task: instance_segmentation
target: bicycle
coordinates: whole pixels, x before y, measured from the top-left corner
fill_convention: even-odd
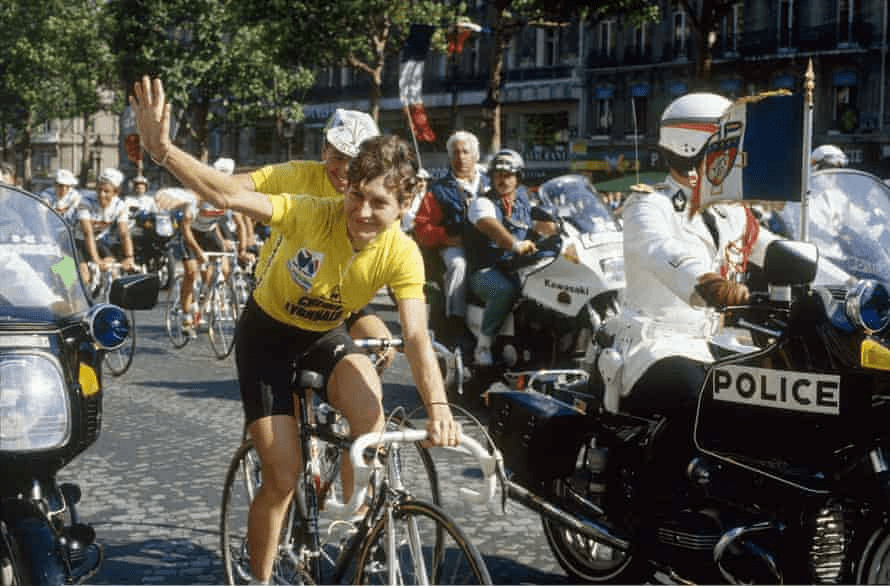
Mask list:
[[[351,572],[354,583],[409,584],[431,584],[492,583],[481,554],[458,525],[438,504],[438,481],[433,467],[430,479],[436,482],[432,502],[417,497],[403,482],[405,459],[401,443],[412,443],[426,459],[423,466],[433,466],[427,450],[419,443],[428,438],[425,430],[407,429],[408,423],[398,417],[387,419],[387,431],[367,434],[351,440],[345,421],[334,408],[325,403],[311,404],[313,395],[327,382],[316,372],[300,371],[295,392],[298,408],[302,454],[306,454],[304,471],[287,514],[273,571],[273,583],[341,583]],[[221,544],[227,584],[242,584],[251,580],[246,529],[247,511],[262,481],[261,465],[249,438],[238,449],[229,466],[222,495]],[[458,450],[475,456],[485,474],[486,490],[481,494],[466,488],[460,490],[466,500],[483,504],[493,498],[495,487],[495,471],[501,479],[500,453],[492,454],[472,438],[462,434]],[[348,449],[354,470],[354,490],[347,504],[337,498],[341,458]],[[365,339],[355,341],[368,351],[383,352],[401,341]],[[364,504],[368,510],[359,518],[353,517]],[[371,466],[365,459],[372,444]]]
[[[134,310],[128,310],[128,316],[130,323],[130,331],[127,339],[118,349],[106,351],[103,362],[112,376],[119,377],[128,371],[134,358],[136,346],[136,323]],[[92,297],[94,301],[108,303],[112,283],[116,275],[120,275],[121,263],[114,261],[104,270],[94,263],[88,263],[92,277]]]
[[[207,326],[207,331],[211,346],[216,357],[221,360],[231,355],[234,344],[234,334],[241,308],[240,298],[244,296],[243,285],[236,285],[235,272],[240,275],[238,282],[243,282],[244,277],[235,260],[233,252],[205,252],[212,273],[206,282],[202,280],[196,290],[194,297],[198,306],[193,315],[194,328],[198,328],[203,319]],[[165,327],[172,344],[176,348],[182,348],[187,344],[192,335],[183,324],[186,315],[181,306],[181,293],[184,276],[178,275],[168,293],[168,302],[165,318]],[[222,263],[224,257],[230,257],[232,269],[227,276],[223,274]]]

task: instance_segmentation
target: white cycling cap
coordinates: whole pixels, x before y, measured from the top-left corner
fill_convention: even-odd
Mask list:
[[[78,182],[76,178],[72,172],[66,169],[59,168],[56,172],[54,180],[56,184],[72,186],[76,186]]]
[[[142,175],[137,175],[137,176],[133,178],[132,182],[135,184],[140,183],[147,185],[149,183],[146,177]]]
[[[419,179],[425,179],[427,180],[431,178],[430,172],[426,170],[427,169],[421,167],[417,172],[415,176]]]
[[[228,175],[233,175],[235,168],[235,163],[233,159],[221,157],[216,160],[212,165],[215,170],[219,171]]]
[[[357,157],[360,145],[363,141],[380,135],[377,125],[371,116],[365,113],[353,110],[348,110],[337,108],[324,127],[324,135],[328,143],[342,153],[350,157]]]
[[[97,180],[97,183],[108,183],[112,185],[116,188],[120,188],[124,178],[122,173],[117,168],[107,168],[102,171]]]

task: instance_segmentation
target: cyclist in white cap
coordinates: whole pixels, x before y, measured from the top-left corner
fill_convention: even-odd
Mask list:
[[[68,223],[73,225],[76,215],[76,211],[81,202],[82,196],[80,192],[76,189],[77,179],[71,171],[63,168],[58,168],[55,174],[53,187],[46,189],[40,194]]]
[[[324,142],[320,161],[295,160],[264,167],[254,172],[235,176],[245,188],[268,194],[293,193],[308,194],[320,197],[342,197],[348,185],[348,171],[350,163],[358,153],[360,145],[367,139],[381,135],[377,125],[371,116],[363,112],[337,108],[329,118],[323,130]],[[366,310],[356,313],[349,321],[350,334],[357,338],[372,337],[376,338],[391,337],[391,333],[380,318]],[[260,251],[257,266],[263,266],[277,245],[278,235],[274,228]],[[384,364],[388,365],[394,356],[394,351],[390,351],[384,359]]]
[[[812,170],[814,171],[829,168],[842,168],[848,166],[849,160],[846,154],[837,146],[830,144],[826,144],[820,146],[813,150],[811,157]]]
[[[104,270],[116,259],[120,259],[122,268],[126,271],[134,270],[134,249],[128,226],[128,209],[119,196],[123,178],[122,172],[114,168],[105,168],[98,177],[96,183],[96,192],[93,197],[85,196],[82,200],[77,212],[77,222],[75,236],[80,258],[79,262],[81,273],[85,282],[90,283],[90,272],[87,264],[90,260]]]

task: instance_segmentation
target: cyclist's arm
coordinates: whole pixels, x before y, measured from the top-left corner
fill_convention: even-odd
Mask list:
[[[187,214],[185,214],[182,219],[181,228],[183,240],[185,244],[197,257],[200,263],[202,264],[207,261],[203,250],[197,242],[191,227],[192,223],[191,217]]]
[[[399,313],[404,342],[404,350],[410,365],[414,381],[428,415],[428,428],[433,445],[456,445],[460,426],[454,421],[448,404],[443,381],[428,333],[425,303],[422,299],[403,299],[398,301]]]
[[[118,221],[118,227],[122,250],[124,257],[121,262],[122,266],[125,270],[131,270],[134,266],[134,248],[131,236],[129,232],[129,226],[126,217]]]
[[[91,220],[87,219],[81,219],[80,221],[84,238],[85,246],[89,257],[92,262],[96,264],[101,264],[101,260],[99,257],[98,250]]]

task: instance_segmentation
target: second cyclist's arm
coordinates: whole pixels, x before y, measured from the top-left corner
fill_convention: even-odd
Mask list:
[[[453,421],[447,398],[441,373],[430,341],[427,325],[425,304],[423,300],[410,298],[397,301],[404,342],[404,351],[410,365],[416,387],[431,420],[438,420],[450,425]]]

